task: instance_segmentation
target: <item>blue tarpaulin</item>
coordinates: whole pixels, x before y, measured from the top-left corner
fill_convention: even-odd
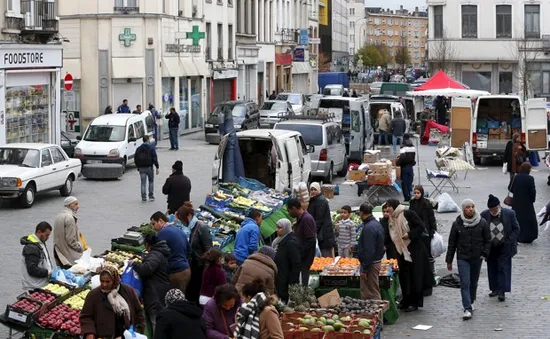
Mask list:
[[[222,135],[228,135],[228,138],[223,157],[223,165],[222,182],[236,182],[239,177],[245,177],[244,166],[242,157],[239,146],[238,140],[234,126],[233,119],[232,110],[229,108],[223,112],[223,122],[220,121],[219,130]]]

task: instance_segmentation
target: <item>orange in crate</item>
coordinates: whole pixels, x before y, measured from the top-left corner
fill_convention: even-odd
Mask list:
[[[360,264],[360,261],[356,258],[340,258],[338,262],[337,261],[337,265],[349,265],[356,266]]]
[[[310,271],[322,271],[326,266],[331,264],[334,262],[334,258],[329,258],[331,257],[326,258],[322,257],[315,257],[313,262],[310,268]]]

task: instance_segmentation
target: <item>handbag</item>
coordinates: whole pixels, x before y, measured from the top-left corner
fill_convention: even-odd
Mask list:
[[[514,197],[510,196],[511,192],[510,190],[512,189],[515,179],[516,175],[515,174],[510,185],[507,196],[504,198],[503,203],[506,205],[511,207],[513,203],[513,198]]]

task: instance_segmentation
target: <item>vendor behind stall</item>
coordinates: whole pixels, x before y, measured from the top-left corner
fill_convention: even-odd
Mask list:
[[[20,242],[23,246],[22,257],[22,265],[21,269],[22,277],[22,283],[23,289],[28,290],[44,287],[48,282],[54,267],[47,248],[46,243],[52,231],[52,227],[49,223],[42,221],[35,227],[35,233],[21,238]]]
[[[81,331],[85,339],[108,338],[114,338],[123,337],[124,331],[133,325],[137,333],[144,333],[145,325],[145,320],[144,313],[136,293],[133,288],[120,282],[120,276],[116,268],[110,266],[102,267],[100,275],[100,286],[90,291],[85,301],[80,315]]]
[[[76,263],[74,262],[79,259],[86,248],[82,243],[82,236],[79,231],[77,223],[78,219],[77,213],[79,209],[79,203],[76,197],[71,196],[64,199],[64,210],[57,215],[54,224],[54,255],[57,265],[64,268],[68,268]]]

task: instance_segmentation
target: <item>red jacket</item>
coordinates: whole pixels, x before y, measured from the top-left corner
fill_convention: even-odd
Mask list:
[[[214,265],[210,265],[205,268],[203,272],[202,284],[200,291],[200,295],[209,297],[213,297],[215,292],[216,287],[227,283],[226,276],[220,264],[216,264]]]

